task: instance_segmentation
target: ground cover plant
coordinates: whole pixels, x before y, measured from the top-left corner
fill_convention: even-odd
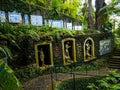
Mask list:
[[[48,75],[58,73],[75,73],[73,72],[81,73],[86,71],[97,70],[99,71],[100,67],[101,68],[107,67],[107,61],[104,60],[106,59],[97,59],[99,60],[92,62],[94,63],[90,63],[79,65],[72,64],[68,65],[54,66],[50,66],[46,67],[36,68],[36,66],[31,64],[32,65],[28,65],[24,67],[16,69],[15,71],[15,75],[18,77],[21,82],[25,82],[37,77],[45,75]]]
[[[89,85],[87,87],[91,90],[120,90],[120,74],[116,71],[118,70],[113,70],[109,71],[108,75],[105,75],[107,76],[101,79],[96,81],[98,84],[93,83],[89,83]]]
[[[14,90],[12,89],[17,90],[23,90],[22,87],[21,83],[20,83],[14,74],[13,70],[4,62],[1,60],[0,61],[0,78],[1,76],[0,81],[0,90]]]
[[[60,82],[57,86],[56,90],[89,90],[87,87],[89,83],[96,83],[97,84],[95,81],[100,79],[104,77],[102,76],[94,76],[92,77],[88,77],[80,78],[76,78],[63,81]]]
[[[118,70],[110,70],[108,73],[108,75],[102,76],[85,77],[68,79],[69,80],[64,80],[57,84],[56,89],[57,90],[119,90],[120,88],[120,74],[116,71]]]
[[[119,49],[120,49],[120,26],[119,24],[118,28],[113,31],[115,38],[116,47]]]

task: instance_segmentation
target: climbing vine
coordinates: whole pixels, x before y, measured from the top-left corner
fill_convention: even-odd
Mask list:
[[[32,12],[33,11],[34,11],[38,9],[43,10],[43,8],[39,6],[28,3],[20,0],[1,0],[0,3],[0,10],[5,11],[15,11],[23,13],[27,13],[28,14]]]

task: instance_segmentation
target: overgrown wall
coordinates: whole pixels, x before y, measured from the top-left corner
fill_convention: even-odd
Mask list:
[[[80,64],[84,63],[84,50],[83,46],[84,48],[84,43],[87,38],[90,37],[92,38],[94,42],[95,54],[95,59],[100,58],[100,57],[111,53],[110,52],[112,52],[112,51],[114,47],[114,42],[113,38],[114,38],[112,34],[113,33],[102,33],[100,34],[90,34],[82,35],[66,36],[62,36],[59,38],[54,37],[52,40],[50,38],[43,40],[41,40],[34,43],[36,43],[50,41],[52,42],[52,46],[53,58],[54,65],[58,65],[63,64],[63,59],[62,44],[62,40],[67,38],[71,38],[75,39],[76,57],[76,60],[78,64]],[[110,39],[111,41],[111,46],[110,44],[111,48],[111,51],[108,53],[103,55],[100,55],[100,51],[99,53],[100,47],[100,41],[103,40],[107,40]]]
[[[54,37],[46,36],[48,37],[43,37],[38,40],[37,41],[32,39],[29,37],[22,38],[20,42],[20,39],[18,42],[20,43],[18,43],[20,47],[20,49],[16,50],[16,52],[17,56],[13,58],[15,59],[14,63],[11,64],[14,64],[14,67],[18,66],[22,66],[32,64],[36,64],[35,47],[35,45],[39,43],[50,42],[52,43],[52,49],[53,61],[53,65],[62,65],[64,64],[63,61],[62,41],[63,40],[69,38],[75,39],[75,46],[76,54],[75,52],[76,59],[76,63],[81,65],[81,64],[85,63],[84,58],[84,44],[85,40],[89,37],[93,39],[94,43],[94,48],[95,58],[87,62],[90,62],[96,60],[96,59],[102,57],[100,56],[105,56],[109,54],[113,51],[114,47],[114,37],[112,33],[103,33],[99,34],[93,34],[77,35],[72,36],[68,35],[61,35],[59,38],[55,36]],[[100,41],[102,40],[111,40],[110,45],[111,47],[110,52],[102,55],[100,55]]]

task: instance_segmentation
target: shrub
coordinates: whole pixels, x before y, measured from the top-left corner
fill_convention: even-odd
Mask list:
[[[91,83],[97,83],[95,81],[100,79],[104,77],[102,76],[97,76],[93,77],[79,78],[71,79],[63,81],[59,84],[58,83],[57,90],[89,90],[87,87],[88,84]]]
[[[23,90],[22,87],[22,85],[21,84],[15,76],[13,72],[8,65],[3,62],[2,61],[1,59],[0,62],[0,90],[14,90],[12,89],[17,90]]]
[[[120,74],[117,73],[117,70],[112,70],[114,71],[110,71],[108,75],[100,80],[97,80],[94,84],[93,82],[92,84],[91,82],[87,87],[91,90],[120,90]],[[99,83],[97,85],[95,84],[96,83]]]

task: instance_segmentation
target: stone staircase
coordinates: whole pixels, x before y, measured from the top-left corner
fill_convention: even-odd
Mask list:
[[[120,50],[115,50],[115,51],[112,56],[109,60],[109,68],[116,69],[120,69]]]

